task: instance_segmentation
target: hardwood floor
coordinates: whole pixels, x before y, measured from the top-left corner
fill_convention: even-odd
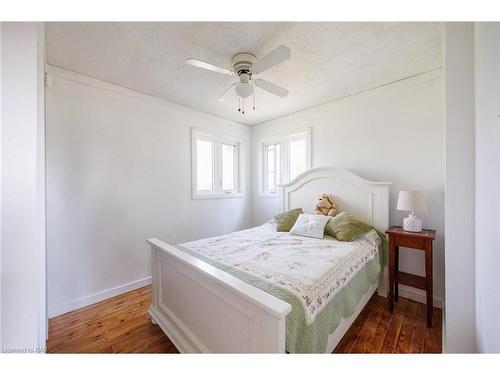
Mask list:
[[[374,295],[347,332],[334,351],[334,353],[442,353],[442,311],[434,307],[433,314],[432,328],[427,328],[426,311],[426,305],[400,297],[392,315],[389,311],[388,299]]]
[[[147,286],[95,304],[49,320],[49,338],[47,342],[47,353],[177,353],[176,349],[158,325],[153,325],[147,312],[151,301],[151,287]]]
[[[49,320],[49,337],[47,344],[47,353],[178,353],[175,347],[158,326],[152,324],[147,311],[151,302],[151,287],[148,286],[101,302]],[[426,306],[400,297],[393,314],[389,313],[387,299],[374,295],[336,348],[334,353],[441,353],[441,310],[434,308],[433,328],[426,328]]]

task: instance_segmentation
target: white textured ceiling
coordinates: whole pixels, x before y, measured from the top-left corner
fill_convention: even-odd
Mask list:
[[[204,23],[166,22],[144,23],[125,22],[119,23],[48,23],[46,29],[48,63],[223,117],[247,124],[256,124],[373,87],[441,67],[442,33],[441,25],[437,23],[315,23],[241,22],[235,23],[213,22]],[[280,98],[258,89],[256,93],[257,109],[241,115],[237,110],[237,97],[233,94],[228,95],[222,104],[217,101],[218,96],[233,82],[234,78],[186,65],[185,58],[194,58],[230,68],[231,57],[236,53],[248,51],[260,57],[282,44],[288,46],[292,54],[291,59],[258,76],[291,90],[288,97]]]

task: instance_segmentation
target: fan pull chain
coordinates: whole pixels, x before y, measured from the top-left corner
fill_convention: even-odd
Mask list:
[[[238,111],[241,112],[241,100],[239,96],[238,99]]]
[[[253,94],[253,110],[255,110],[255,91]]]
[[[245,100],[243,99],[242,98],[243,105],[242,109],[243,107],[242,114],[246,113],[245,112]]]

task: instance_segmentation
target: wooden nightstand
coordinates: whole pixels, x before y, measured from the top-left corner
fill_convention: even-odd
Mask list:
[[[433,296],[433,267],[432,262],[433,242],[437,231],[425,229],[421,232],[405,232],[401,226],[392,226],[386,232],[389,237],[389,244],[388,248],[389,256],[389,305],[391,313],[394,311],[394,303],[398,298],[398,284],[402,284],[414,287],[420,289],[426,290],[427,310],[427,322],[429,327],[432,327]],[[399,246],[413,249],[425,251],[425,277],[415,275],[399,271]]]

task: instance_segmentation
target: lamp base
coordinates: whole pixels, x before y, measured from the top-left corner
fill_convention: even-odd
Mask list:
[[[422,220],[417,218],[415,214],[411,213],[408,217],[403,220],[403,228],[405,231],[414,232],[421,232],[422,230]]]

